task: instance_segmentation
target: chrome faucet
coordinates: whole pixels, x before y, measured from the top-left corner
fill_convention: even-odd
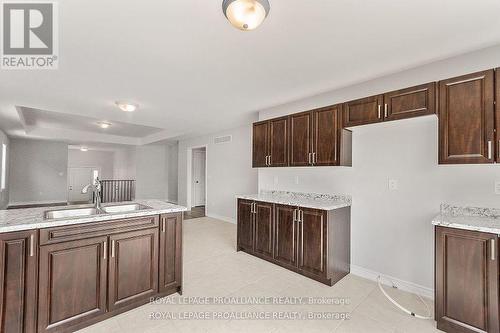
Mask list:
[[[101,200],[102,202],[101,190],[102,188],[101,183],[98,177],[97,176],[93,184],[89,184],[84,187],[80,193],[84,194],[88,193],[88,190],[91,186],[93,191],[95,200],[95,209],[100,210],[101,208]]]

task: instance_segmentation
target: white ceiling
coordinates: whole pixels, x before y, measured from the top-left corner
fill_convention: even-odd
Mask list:
[[[112,143],[141,144],[183,136],[190,136],[248,123],[254,119],[256,111],[422,64],[500,43],[500,0],[270,0],[272,11],[262,26],[253,32],[242,32],[229,25],[221,11],[222,0],[140,0],[72,0],[59,2],[60,61],[58,70],[18,71],[0,71],[0,127],[11,135],[78,141],[89,138],[85,129],[52,131],[37,127],[27,134],[16,106],[110,121],[159,128],[163,130],[143,136],[99,134],[90,136],[92,140]],[[134,113],[121,112],[113,104],[117,99],[138,103],[141,107]]]

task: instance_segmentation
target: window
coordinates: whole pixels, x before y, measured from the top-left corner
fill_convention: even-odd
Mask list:
[[[0,190],[2,191],[6,189],[6,168],[7,152],[7,148],[6,144],[2,144],[2,151],[1,158],[2,156],[1,165],[1,179]]]

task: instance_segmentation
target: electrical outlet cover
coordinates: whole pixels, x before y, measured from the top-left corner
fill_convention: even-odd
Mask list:
[[[399,188],[398,180],[394,179],[389,179],[388,184],[388,186],[389,190],[394,191],[398,190]]]

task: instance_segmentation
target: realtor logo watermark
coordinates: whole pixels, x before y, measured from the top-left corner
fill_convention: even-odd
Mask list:
[[[1,69],[57,69],[59,56],[58,53],[58,26],[57,3],[53,2],[9,2],[1,2],[2,34]]]

